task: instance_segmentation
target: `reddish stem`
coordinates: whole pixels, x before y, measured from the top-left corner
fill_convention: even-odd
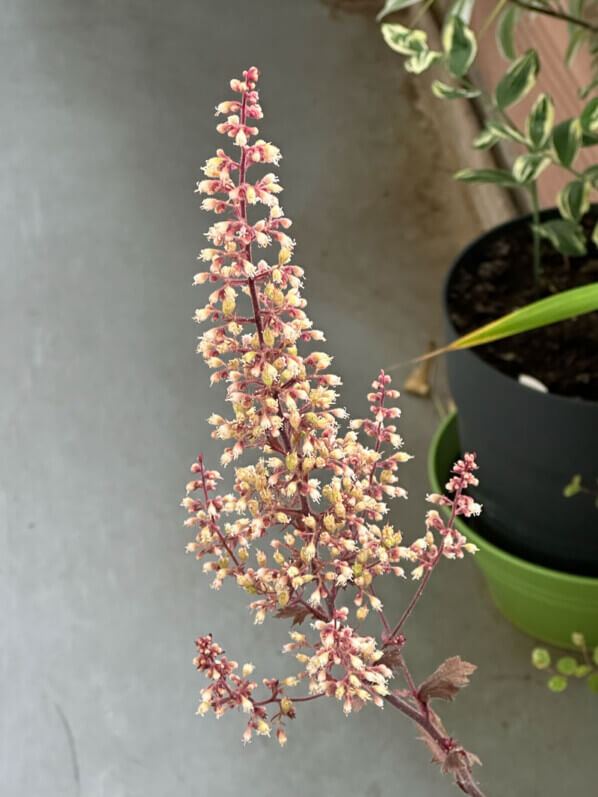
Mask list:
[[[434,725],[429,717],[402,698],[392,694],[385,697],[388,703],[412,720],[435,741],[443,749],[455,748],[455,741],[444,736]],[[460,789],[471,797],[485,797],[484,793],[474,781],[470,765],[464,762],[462,767],[454,773],[456,782]],[[463,758],[467,754],[463,750]]]

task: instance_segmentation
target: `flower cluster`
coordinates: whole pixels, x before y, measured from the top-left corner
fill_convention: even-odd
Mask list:
[[[386,662],[389,649],[402,647],[401,621],[394,629],[387,621],[374,586],[375,578],[388,574],[404,576],[403,564],[412,564],[414,577],[432,569],[441,556],[454,558],[474,549],[453,527],[454,517],[475,509],[461,491],[472,482],[473,456],[456,465],[450,488],[456,496],[437,500],[454,509],[446,526],[438,513],[429,513],[425,537],[410,546],[403,544],[402,533],[387,521],[389,499],[407,497],[397,478],[398,465],[409,460],[394,423],[401,413],[391,404],[399,395],[383,370],[372,384],[370,417],[340,428],[347,411],[335,406],[340,379],[328,371],[332,358],[321,350],[300,354],[298,344],[325,340],[322,333],[312,329],[301,293],[303,270],[291,262],[294,242],[286,232],[291,224],[279,205],[277,176],[269,172],[248,180],[250,168],[278,163],[280,150],[259,138],[254,122],[262,117],[257,89],[258,70],[252,67],[230,85],[240,99],[219,104],[216,112],[228,115],[217,130],[233,139],[239,153],[234,159],[221,150],[206,163],[197,191],[208,195],[201,206],[229,218],[213,225],[207,234],[212,247],[202,250],[199,258],[210,263],[209,270],[195,275],[195,284],[215,284],[206,305],[196,311],[196,321],[211,321],[197,348],[213,371],[212,382],[226,381],[232,417],[210,416],[214,437],[228,442],[221,459],[225,466],[252,448],[261,452],[256,462],[236,466],[232,493],[216,495],[219,472],[206,469],[201,455],[191,468],[193,475],[182,503],[190,514],[185,524],[196,532],[187,547],[213,576],[212,586],[217,589],[229,577],[250,595],[254,621],[261,624],[270,613],[298,624],[309,618],[318,637],[313,640],[294,630],[285,651],[294,651],[304,671],[284,682],[265,680],[271,696],[257,703],[252,696],[257,683],[247,680],[251,670],[246,664],[241,677],[210,637],[199,638],[197,664],[211,682],[202,693],[200,713],[240,707],[251,714],[245,740],[255,731],[269,736],[271,723],[294,717],[294,704],[327,695],[341,700],[346,714],[370,700],[382,707],[393,671]],[[380,615],[383,627],[381,645],[372,637],[360,635],[358,627],[372,609]],[[292,700],[282,691],[307,680],[310,693]],[[273,263],[257,254],[272,244],[277,248]],[[265,217],[249,220],[250,208],[265,205]],[[351,590],[353,609],[336,603]],[[276,713],[268,719],[266,706],[275,705]],[[282,743],[287,739],[280,725],[277,736]],[[359,431],[372,442],[360,442]]]

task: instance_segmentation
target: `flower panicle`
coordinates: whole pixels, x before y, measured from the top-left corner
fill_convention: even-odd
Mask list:
[[[390,631],[373,583],[381,575],[405,576],[404,564],[412,565],[415,579],[443,557],[458,558],[472,548],[450,522],[446,526],[438,513],[428,512],[426,535],[411,545],[404,544],[402,532],[388,522],[388,500],[408,496],[398,482],[398,467],[410,459],[396,426],[401,411],[393,404],[400,396],[383,370],[371,384],[369,417],[343,425],[348,413],[336,404],[341,380],[329,371],[332,359],[325,351],[300,351],[304,344],[325,340],[322,333],[313,329],[301,294],[303,270],[291,262],[295,243],[286,232],[291,223],[279,206],[280,185],[272,172],[249,180],[251,166],[277,164],[281,154],[274,145],[259,138],[255,122],[263,117],[257,90],[259,71],[252,66],[230,84],[237,97],[218,104],[217,114],[227,117],[217,127],[239,150],[233,158],[220,149],[206,163],[198,191],[206,196],[201,206],[221,217],[206,233],[211,245],[199,254],[209,268],[195,276],[194,283],[211,287],[207,304],[196,312],[195,321],[208,323],[197,348],[212,371],[212,383],[226,382],[230,418],[213,413],[208,420],[214,438],[225,442],[222,464],[236,463],[232,492],[218,495],[219,472],[206,469],[202,456],[190,467],[193,475],[182,503],[189,515],[185,523],[197,536],[187,547],[213,577],[212,588],[219,589],[226,578],[232,578],[249,597],[254,622],[261,625],[270,614],[300,624],[309,618],[319,638],[312,642],[295,630],[284,651],[295,654],[304,670],[292,679],[264,681],[271,694],[264,702],[253,700],[254,685],[208,636],[199,638],[196,665],[211,681],[202,694],[199,714],[212,710],[219,716],[229,708],[240,707],[251,715],[244,739],[248,742],[254,733],[268,736],[275,723],[280,744],[287,742],[282,720],[294,717],[294,707],[283,688],[308,682],[309,694],[296,700],[309,700],[325,695],[342,700],[345,714],[370,701],[382,707],[392,674],[374,638],[360,634],[359,626],[373,610]],[[476,506],[462,491],[473,482],[474,460],[467,455],[455,465],[448,488],[455,496],[434,501],[454,508],[454,515],[475,513]],[[238,461],[249,448],[261,451],[257,461],[241,465]],[[382,639],[385,644],[402,645],[404,638],[399,634]],[[336,603],[349,590],[353,598],[351,608]],[[265,208],[265,216],[256,219],[258,205]],[[267,706],[278,710],[268,719]]]

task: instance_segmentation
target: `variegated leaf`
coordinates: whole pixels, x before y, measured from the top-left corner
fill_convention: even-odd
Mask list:
[[[530,49],[514,61],[498,83],[496,90],[496,101],[499,107],[503,109],[508,107],[517,102],[529,92],[534,85],[540,68],[539,58],[535,50]]]
[[[582,135],[581,125],[578,119],[569,119],[560,123],[554,127],[552,135],[552,143],[554,151],[559,163],[566,167],[570,166],[575,158],[580,148]]]
[[[518,187],[519,183],[509,171],[502,169],[477,169],[468,168],[458,171],[454,176],[455,179],[465,182],[474,182],[493,183],[508,187]]]
[[[583,132],[591,134],[598,132],[598,97],[595,97],[586,104],[580,115],[579,119]]]
[[[582,180],[575,180],[568,183],[559,193],[557,197],[557,201],[560,212],[563,218],[578,222],[589,209],[590,205],[590,198],[591,186],[589,182]]]
[[[512,171],[513,175],[519,184],[525,185],[537,179],[539,175],[551,162],[550,158],[536,153],[528,153],[520,156],[515,160]]]
[[[498,46],[505,59],[510,60],[516,60],[516,54],[514,40],[514,31],[519,15],[519,9],[513,5],[509,5],[507,9],[502,14],[498,24],[496,33]]]
[[[431,87],[435,96],[442,99],[471,99],[479,96],[481,92],[478,90],[473,88],[471,89],[455,87],[446,84],[439,80],[434,80]]]
[[[535,228],[541,236],[549,240],[553,247],[563,254],[571,256],[581,256],[585,254],[587,250],[586,243],[582,227],[577,223],[567,219],[556,219],[537,225]]]
[[[384,6],[378,14],[376,18],[379,21],[388,15],[415,4],[421,0],[387,0]]]
[[[535,102],[526,121],[526,134],[534,149],[538,149],[542,147],[548,142],[554,123],[555,110],[552,98],[547,93],[541,93]]]
[[[458,15],[453,14],[448,19],[443,29],[442,36],[443,47],[448,59],[448,66],[450,73],[456,77],[462,77],[467,72],[475,58],[477,51],[477,42],[473,32]]]

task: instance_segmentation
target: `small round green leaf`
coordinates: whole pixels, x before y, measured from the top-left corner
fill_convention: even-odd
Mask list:
[[[590,199],[591,187],[590,183],[583,180],[576,180],[567,184],[559,193],[557,197],[557,203],[560,211],[563,218],[578,222],[589,209],[590,205]]]
[[[581,474],[575,474],[571,479],[571,481],[563,488],[563,497],[568,498],[573,497],[579,493],[581,489]],[[575,632],[572,636],[572,643],[581,648],[585,643],[583,635]]]
[[[553,692],[563,692],[567,687],[568,683],[567,679],[563,676],[559,675],[555,675],[549,679],[547,685],[549,689]]]
[[[560,164],[566,167],[570,167],[580,148],[582,133],[580,123],[578,119],[568,119],[555,126],[552,135],[552,142],[554,151]]]
[[[582,632],[573,632],[571,635],[571,641],[576,647],[583,648],[585,647],[585,638]],[[577,479],[580,485],[581,483],[581,477],[578,473],[573,477],[572,481]]]
[[[594,693],[598,693],[598,673],[594,673],[588,677],[587,681],[589,689]]]
[[[586,104],[580,115],[579,119],[582,130],[586,133],[592,134],[598,132],[598,97],[595,97]]]
[[[553,127],[555,112],[553,99],[548,95],[542,92],[535,102],[526,121],[526,134],[532,145],[536,149],[543,147],[548,141]]]
[[[579,678],[583,678],[587,676],[592,670],[591,666],[586,664],[582,664],[577,666],[574,672],[575,677]]]
[[[563,254],[571,256],[582,256],[587,252],[585,236],[582,227],[575,222],[565,219],[555,219],[535,226],[541,236],[549,240],[554,247],[556,249]]]
[[[557,670],[562,674],[567,676],[572,675],[576,672],[577,666],[577,661],[571,656],[566,656],[558,659],[557,664]]]
[[[448,59],[448,67],[451,74],[456,77],[462,77],[467,72],[475,58],[477,51],[477,43],[474,33],[465,23],[460,16],[453,14],[448,19],[443,29],[442,36],[443,47]]]
[[[496,89],[496,102],[500,108],[504,109],[517,102],[529,92],[534,85],[540,68],[539,58],[535,50],[530,49],[514,61],[499,82]]]
[[[532,652],[532,663],[535,668],[542,670],[547,668],[550,666],[551,660],[549,652],[543,648],[535,648]]]

